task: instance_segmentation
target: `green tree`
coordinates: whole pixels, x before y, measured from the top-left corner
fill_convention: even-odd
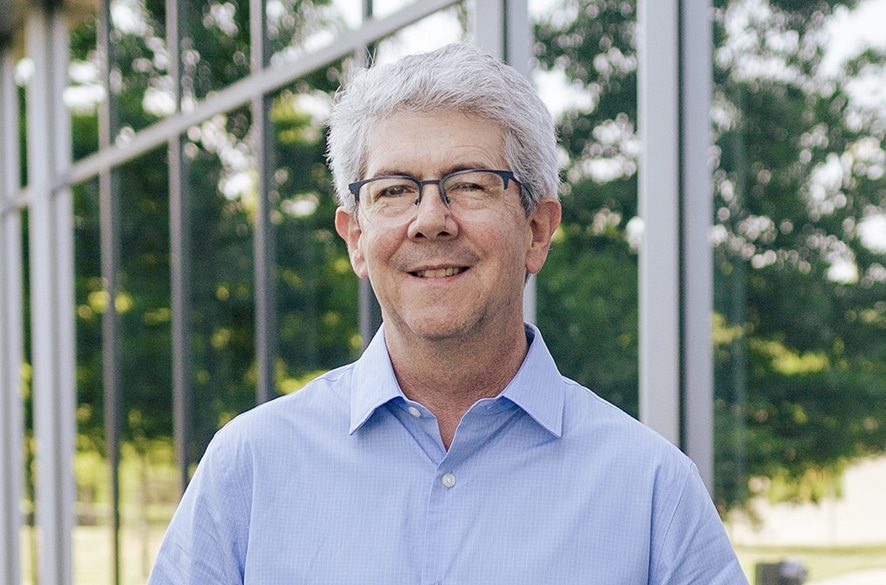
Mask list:
[[[860,225],[885,211],[883,165],[884,115],[853,98],[853,80],[883,73],[884,55],[869,50],[834,77],[820,71],[825,42],[819,34],[831,13],[856,2],[788,0],[761,2],[715,1],[714,131],[716,138],[715,189],[717,496],[722,511],[743,506],[749,496],[747,477],[766,477],[793,488],[784,497],[816,497],[822,476],[835,475],[852,458],[883,450],[886,414],[886,271],[883,253],[865,244]],[[566,156],[563,223],[539,282],[539,321],[564,372],[636,415],[637,361],[636,247],[630,227],[637,214],[636,56],[636,6],[633,0],[565,0],[536,26],[536,55],[540,69],[560,73],[588,102],[562,113],[557,123]],[[255,376],[252,256],[255,192],[235,184],[249,173],[253,122],[246,108],[210,120],[189,132],[185,147],[192,198],[193,337],[196,452],[220,423],[253,403]],[[312,372],[349,361],[357,352],[356,285],[343,247],[331,230],[334,205],[325,164],[322,127],[300,100],[304,95],[327,96],[338,86],[340,63],[313,73],[273,97],[272,118],[275,131],[274,221],[276,225],[281,389],[291,389]],[[124,203],[120,299],[113,299],[123,316],[125,438],[168,436],[171,432],[169,254],[167,172],[162,148],[119,170]],[[168,70],[162,1],[134,5],[138,17],[113,32],[112,89],[121,134],[138,130],[168,115]],[[90,182],[76,188],[79,418],[81,433],[93,447],[102,443],[101,311],[112,301],[101,296],[97,187]],[[185,101],[202,98],[247,74],[249,61],[247,4],[238,1],[196,3],[185,21]],[[282,11],[268,15],[273,61],[289,60],[326,28],[342,26],[329,2],[287,1]],[[96,151],[98,140],[95,110],[75,113],[75,158]],[[71,44],[74,61],[96,64],[94,22],[79,26]],[[855,267],[857,278],[837,278],[839,266]]]
[[[762,476],[790,486],[780,497],[821,498],[849,460],[884,450],[886,431],[876,421],[886,413],[886,320],[884,255],[865,244],[859,227],[871,215],[886,212],[881,147],[885,121],[880,111],[862,106],[851,87],[860,76],[883,73],[885,57],[869,50],[836,75],[826,75],[821,66],[826,47],[820,31],[837,6],[854,6],[854,2],[773,2],[770,11],[745,11],[736,3],[722,3],[716,12],[715,32],[718,48],[715,100],[720,115],[716,121],[719,158],[714,177],[718,238],[714,261],[718,273],[715,304],[727,327],[737,327],[733,340],[717,348],[718,422],[732,421],[740,434],[721,443],[718,474],[728,478],[738,464],[749,475]],[[720,491],[722,507],[740,505],[748,495],[746,483]],[[728,32],[727,22],[732,18],[749,18],[748,28],[755,34]],[[760,67],[765,62],[778,64],[768,69]]]
[[[562,200],[563,220],[545,267],[538,279],[539,323],[542,329],[557,333],[550,338],[551,349],[563,372],[586,385],[629,412],[638,415],[637,388],[638,331],[637,310],[637,269],[636,252],[627,236],[627,223],[637,215],[636,139],[635,126],[637,107],[635,5],[631,2],[564,2],[536,27],[536,56],[541,69],[562,74],[571,88],[588,97],[590,106],[565,110],[558,122],[559,139],[568,156]]]
[[[712,119],[718,156],[715,171],[715,334],[717,502],[723,512],[744,506],[750,495],[748,477],[776,479],[780,497],[815,498],[852,458],[883,451],[886,408],[886,276],[883,253],[864,244],[859,226],[868,218],[886,212],[882,146],[885,121],[880,108],[866,108],[852,97],[852,84],[862,76],[883,75],[884,55],[869,50],[833,77],[820,70],[825,47],[821,31],[834,11],[855,6],[856,2],[794,0],[757,2],[715,1],[714,108]],[[631,245],[630,221],[636,214],[636,7],[633,1],[575,0],[564,2],[536,27],[536,54],[541,69],[563,74],[570,86],[590,96],[590,107],[571,108],[560,117],[559,128],[568,159],[563,197],[564,223],[539,284],[540,323],[568,339],[551,347],[565,372],[632,412],[636,412],[636,256]],[[840,267],[857,270],[857,279],[839,277]]]
[[[170,252],[168,172],[165,148],[157,149],[115,171],[121,199],[120,290],[115,300],[103,295],[97,181],[89,182],[75,188],[79,431],[83,449],[104,448],[101,315],[112,302],[121,314],[121,389],[124,441],[167,437],[172,435]],[[190,204],[191,323],[194,403],[192,455],[197,457],[218,425],[255,403],[255,333],[253,257],[256,194],[253,188],[236,186],[238,179],[255,177],[253,121],[246,107],[210,119],[189,130],[184,148]],[[280,359],[278,382],[283,390],[292,386],[286,382],[311,371],[331,368],[351,359],[358,351],[355,281],[341,274],[348,255],[330,231],[334,206],[323,159],[325,146],[319,122],[300,108],[293,93],[331,94],[338,85],[340,62],[312,73],[275,97],[272,115],[277,172],[272,217],[276,225]],[[173,112],[163,2],[147,0],[116,5],[112,22],[110,63],[114,139],[139,131]],[[205,1],[191,5],[183,22],[182,89],[186,106],[244,77],[250,70],[248,3]],[[267,18],[272,63],[295,59],[310,38],[344,28],[343,21],[329,1],[284,0]],[[79,159],[98,148],[98,109],[86,107],[74,112],[74,158]],[[72,61],[82,68],[98,68],[96,21],[81,23],[71,36]],[[296,204],[310,196],[318,201],[311,209]],[[98,84],[97,79],[78,82],[86,86]]]

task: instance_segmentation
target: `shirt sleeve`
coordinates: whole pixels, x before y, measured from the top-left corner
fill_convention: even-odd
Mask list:
[[[211,442],[194,475],[169,525],[148,581],[148,585],[243,585],[243,580],[249,525],[251,463],[249,458],[243,456],[245,449],[239,447],[223,429]]]
[[[696,465],[691,464],[670,519],[655,530],[659,545],[654,553],[649,582],[656,585],[686,585],[702,583],[713,585],[744,585],[748,584],[724,527],[718,515],[708,492],[697,471]]]

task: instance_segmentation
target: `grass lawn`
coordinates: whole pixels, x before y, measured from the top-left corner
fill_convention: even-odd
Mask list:
[[[821,548],[803,547],[736,547],[737,554],[750,583],[754,584],[755,565],[762,562],[776,562],[786,559],[794,559],[802,562],[806,567],[809,582],[865,569],[886,567],[886,545],[866,547]]]
[[[109,585],[113,583],[112,537],[110,528],[106,526],[79,526],[74,530],[73,539],[74,571],[74,585]],[[144,585],[166,527],[152,527],[148,529],[146,539],[144,533],[131,530],[121,530],[120,536],[121,558],[121,585]],[[23,534],[22,585],[31,585],[35,582],[32,577],[33,563],[30,553],[31,545],[27,528]]]

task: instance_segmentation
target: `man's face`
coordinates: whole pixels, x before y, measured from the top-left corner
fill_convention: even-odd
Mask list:
[[[520,201],[520,186],[512,180],[496,204],[462,212],[455,204],[450,208],[441,200],[438,184],[425,185],[420,205],[411,207],[401,222],[375,222],[360,209],[355,217],[340,208],[336,220],[337,231],[347,242],[356,275],[369,278],[380,304],[386,326],[391,333],[427,339],[445,339],[477,334],[493,335],[500,328],[522,324],[522,296],[526,272],[536,273],[542,267],[553,231],[559,223],[560,207],[554,198],[545,198],[528,218]],[[453,111],[430,113],[397,113],[377,123],[369,137],[366,178],[384,175],[407,175],[420,180],[437,179],[455,171],[467,169],[509,170],[503,157],[503,132],[497,124]]]

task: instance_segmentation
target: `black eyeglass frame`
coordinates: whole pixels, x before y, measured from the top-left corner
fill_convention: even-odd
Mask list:
[[[350,183],[348,186],[349,191],[354,195],[355,203],[360,204],[359,192],[363,185],[377,180],[390,179],[401,179],[408,180],[414,183],[418,186],[418,196],[414,203],[415,205],[419,205],[422,199],[424,185],[437,184],[439,189],[439,194],[442,200],[448,207],[450,200],[446,195],[443,187],[444,182],[455,176],[475,172],[486,172],[495,174],[501,177],[503,181],[503,187],[507,190],[510,180],[521,186],[520,182],[512,171],[489,169],[476,169],[465,169],[452,172],[438,179],[420,180],[408,175],[385,175],[373,177]]]

